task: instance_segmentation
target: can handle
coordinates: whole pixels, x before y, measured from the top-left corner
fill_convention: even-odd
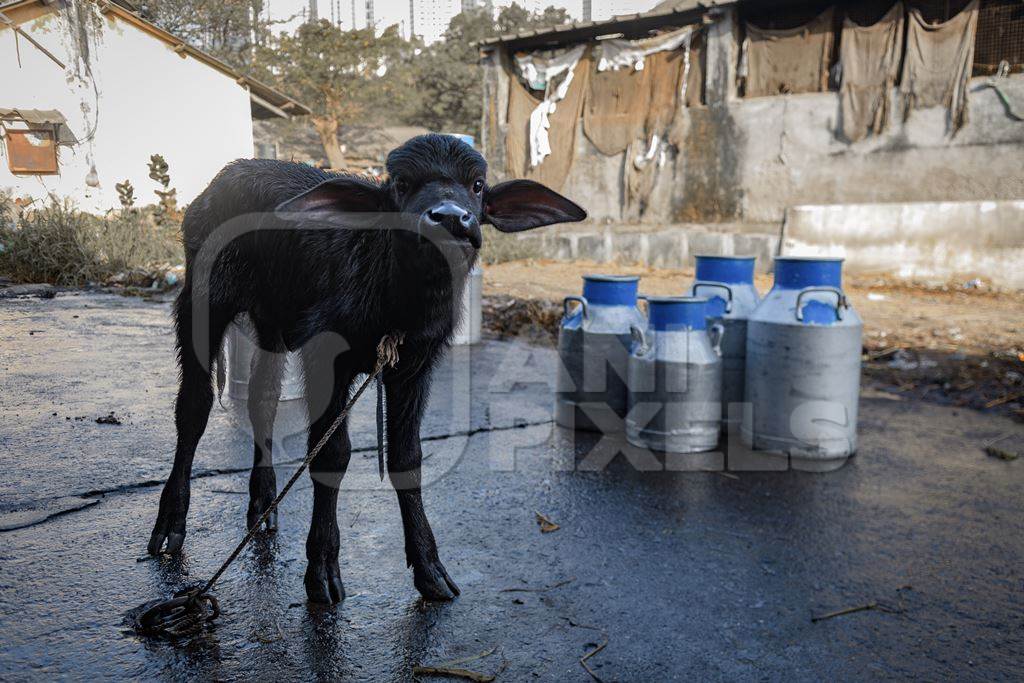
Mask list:
[[[585,297],[576,295],[572,295],[564,298],[563,303],[563,318],[569,318],[569,302],[577,302],[581,308],[583,317],[588,317],[588,304]]]
[[[795,312],[796,320],[800,322],[804,321],[803,311],[801,305],[801,301],[804,295],[814,292],[818,292],[831,293],[836,295],[837,299],[835,310],[837,320],[842,320],[842,310],[849,307],[848,301],[846,296],[839,288],[822,286],[816,287],[808,287],[803,289],[798,293],[796,301]]]
[[[630,325],[630,333],[638,355],[645,355],[649,349],[643,329],[635,325]]]
[[[716,323],[711,326],[709,333],[713,350],[719,358],[722,356],[722,350],[721,346],[725,333],[724,324]]]
[[[701,282],[694,284],[692,288],[693,295],[696,296],[700,287],[704,287],[724,289],[727,295],[726,302],[725,313],[731,313],[733,304],[733,293],[731,288],[727,285],[719,283]]]

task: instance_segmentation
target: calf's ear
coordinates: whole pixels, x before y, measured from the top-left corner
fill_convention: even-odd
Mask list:
[[[484,196],[484,222],[489,223],[502,232],[517,232],[557,223],[581,221],[587,217],[586,211],[573,202],[541,184],[533,181],[520,179],[508,181],[486,189]]]
[[[278,205],[275,212],[286,217],[291,214],[314,212],[341,212],[350,213],[373,212],[385,210],[386,196],[381,187],[374,182],[353,176],[341,176],[324,181],[312,188]]]

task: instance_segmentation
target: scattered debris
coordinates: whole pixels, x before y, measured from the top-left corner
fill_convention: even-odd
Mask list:
[[[599,683],[603,683],[603,679],[598,676],[588,665],[587,661],[600,652],[609,644],[609,638],[606,632],[602,629],[598,627],[584,624],[574,621],[572,618],[566,617],[569,625],[574,627],[593,630],[599,632],[604,640],[601,643],[593,644],[593,648],[580,658],[579,662],[584,669],[593,679]]]
[[[1013,401],[1024,396],[1024,392],[1015,392],[1017,393],[1008,394],[1002,397],[991,400],[985,404],[985,408],[988,409]]]
[[[270,635],[265,635],[257,633],[252,634],[249,639],[252,642],[263,644],[269,644],[283,640],[286,638],[280,623],[275,623],[276,634]]]
[[[447,676],[467,679],[479,683],[490,683],[496,679],[496,675],[482,673],[464,668],[459,665],[490,657],[497,649],[497,645],[489,650],[473,656],[436,665],[415,665],[412,670],[413,675]],[[505,668],[508,662],[503,662],[499,672]]]
[[[115,416],[114,412],[112,410],[108,415],[96,418],[95,422],[98,424],[119,425],[123,424],[121,420]]]
[[[570,577],[570,578],[563,580],[549,586],[541,587],[513,587],[501,589],[499,592],[544,592],[550,591],[573,582],[576,580],[576,577]]]
[[[983,449],[988,456],[1000,459],[1006,461],[1014,461],[1020,457],[1020,453],[1006,450],[995,445],[1013,435],[1014,434],[1008,433],[1000,436],[986,443]]]
[[[898,614],[902,613],[903,609],[894,609],[878,602],[871,602],[865,604],[846,608],[820,615],[811,617],[811,622],[815,623],[837,617],[851,614],[863,611],[879,611],[887,613]]]
[[[889,367],[896,370],[915,370],[921,368],[933,368],[937,366],[937,362],[927,358],[922,358],[920,354],[911,352],[905,349],[898,349],[888,364]]]
[[[886,295],[874,292],[869,292],[867,295],[868,300],[873,301],[883,301],[887,299]]]
[[[546,516],[539,512],[535,512],[537,523],[539,524],[541,533],[551,533],[560,529],[560,525],[554,522]]]
[[[51,299],[56,296],[57,288],[50,284],[20,284],[18,285],[6,285],[0,286],[0,298],[35,297],[46,299]]]

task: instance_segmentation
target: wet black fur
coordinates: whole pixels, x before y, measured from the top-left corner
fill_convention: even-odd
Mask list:
[[[482,222],[508,232],[586,218],[579,206],[536,183],[514,180],[494,187],[485,186],[486,162],[474,149],[449,136],[430,135],[414,138],[388,155],[388,179],[380,183],[356,177],[328,173],[305,165],[269,160],[240,160],[226,166],[187,210],[183,226],[187,275],[175,309],[181,380],[175,411],[178,439],[173,468],[162,494],[158,516],[149,544],[149,553],[180,551],[184,540],[192,461],[214,400],[210,371],[228,324],[243,312],[250,315],[262,350],[253,361],[249,408],[255,439],[248,522],[253,525],[276,495],[271,432],[280,392],[284,352],[292,349],[302,354],[310,417],[309,448],[316,444],[342,408],[356,375],[372,370],[377,342],[387,333],[404,332],[398,367],[385,373],[388,416],[388,474],[397,491],[405,535],[406,556],[418,590],[428,599],[451,599],[459,591],[441,563],[421,499],[419,427],[428,396],[431,371],[451,339],[466,275],[476,259]],[[314,511],[307,543],[306,592],[311,601],[336,602],[345,597],[338,567],[340,540],[336,517],[338,490],[349,461],[351,445],[344,425],[312,462]],[[267,525],[276,529],[276,513]]]

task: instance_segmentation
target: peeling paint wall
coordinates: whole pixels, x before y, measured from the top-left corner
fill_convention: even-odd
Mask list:
[[[123,21],[99,14],[93,2],[78,3],[87,16],[52,13],[21,23],[21,28],[67,65],[64,70],[21,36],[16,44],[12,30],[0,28],[0,107],[60,110],[80,144],[59,147],[59,176],[11,175],[6,158],[0,156],[0,188],[13,188],[16,195],[43,199],[49,194],[73,198],[81,209],[102,212],[120,206],[114,184],[129,178],[139,203],[153,203],[158,184],[148,177],[147,163],[151,154],[162,154],[169,162],[171,179],[180,203],[190,202],[228,161],[253,155],[252,124],[249,93],[230,77],[196,60],[178,54],[167,44]],[[94,162],[100,187],[89,187],[84,180]]]

